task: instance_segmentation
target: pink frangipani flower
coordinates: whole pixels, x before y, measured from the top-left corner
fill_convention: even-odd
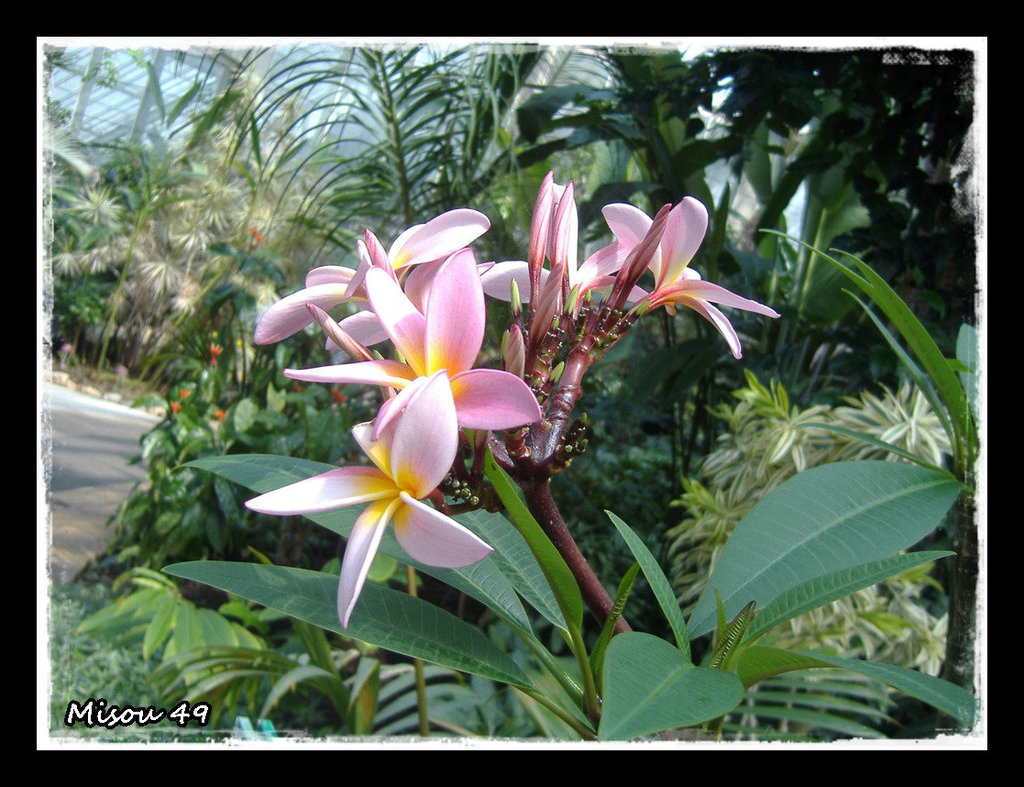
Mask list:
[[[660,243],[649,264],[655,280],[654,290],[639,300],[653,308],[664,305],[671,310],[676,304],[688,307],[705,317],[726,339],[735,358],[742,358],[742,349],[737,333],[725,315],[711,303],[715,303],[776,318],[780,316],[774,309],[753,300],[741,297],[718,285],[703,281],[698,272],[688,267],[703,239],[708,226],[708,211],[700,201],[688,196],[671,209]],[[652,218],[634,206],[619,203],[605,206],[602,212],[618,243],[627,249],[633,248],[643,239],[652,224]]]
[[[469,429],[495,430],[515,428],[540,420],[541,412],[535,396],[518,376],[500,370],[472,368],[481,349],[485,327],[485,302],[474,254],[469,248],[455,253],[439,267],[431,282],[423,312],[409,298],[394,277],[376,267],[366,273],[366,286],[369,302],[381,325],[400,353],[404,361],[372,360],[300,370],[288,369],[283,373],[290,378],[311,382],[371,384],[398,389],[398,396],[386,402],[377,420],[380,429],[402,403],[403,391],[412,381],[444,371],[450,383],[459,425]]]
[[[392,524],[397,543],[412,559],[429,566],[452,568],[470,565],[487,556],[493,549],[461,524],[422,501],[430,496],[448,473],[458,451],[458,428],[450,388],[443,371],[410,384],[403,411],[374,437],[372,423],[354,426],[353,435],[375,466],[340,467],[256,497],[245,504],[256,512],[286,516],[316,513],[359,504],[367,504],[353,526],[344,552],[338,589],[337,608],[342,628],[346,628],[388,524]]]
[[[533,214],[528,261],[503,261],[482,270],[481,275],[485,293],[493,297],[507,301],[510,297],[511,283],[515,281],[521,300],[529,303],[534,296],[533,282],[537,283],[541,292],[546,294],[549,301],[557,300],[555,292],[547,283],[553,273],[560,279],[557,288],[564,288],[566,293],[578,287],[580,293],[609,285],[629,252],[616,242],[601,248],[578,266],[578,213],[574,196],[574,185],[571,180],[564,186],[554,182],[553,173],[549,172],[542,182]],[[549,261],[550,269],[542,267],[545,259]]]
[[[322,266],[310,270],[305,279],[305,288],[282,299],[270,307],[258,320],[254,333],[254,341],[258,344],[270,344],[291,336],[311,324],[312,318],[305,305],[313,304],[326,311],[345,301],[366,297],[363,283],[367,270],[374,265],[387,265],[392,271],[404,271],[416,265],[442,261],[480,236],[489,228],[490,222],[484,214],[472,209],[455,209],[444,213],[425,223],[408,228],[399,235],[386,252],[371,231],[366,233],[366,242],[359,241],[360,266],[356,269],[333,265]]]

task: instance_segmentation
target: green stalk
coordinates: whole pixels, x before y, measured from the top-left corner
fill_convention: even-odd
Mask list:
[[[423,661],[415,658],[413,662],[416,686],[418,715],[420,735],[424,737],[429,737],[430,731],[430,725],[427,707],[426,688]],[[414,599],[417,595],[416,590],[416,574],[414,568],[410,565],[406,565],[408,592]]]
[[[544,707],[568,725],[582,737],[586,740],[598,740],[597,736],[594,731],[586,726],[579,720],[567,713],[561,708],[556,705],[543,695],[536,691],[517,686],[514,688],[532,699]]]

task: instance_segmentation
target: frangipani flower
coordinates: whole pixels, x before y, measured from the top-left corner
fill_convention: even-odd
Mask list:
[[[738,359],[742,357],[741,344],[735,330],[723,313],[711,304],[716,303],[776,318],[780,316],[775,310],[758,302],[737,295],[718,285],[702,280],[698,272],[688,267],[705,235],[708,223],[707,209],[700,201],[688,196],[671,209],[660,243],[649,264],[655,279],[655,289],[643,298],[651,307],[683,305],[701,314],[725,337],[734,356]],[[627,248],[633,248],[644,238],[653,220],[639,209],[631,205],[619,203],[605,206],[602,212],[618,243]]]
[[[578,266],[578,214],[574,197],[574,184],[570,181],[565,186],[554,183],[553,173],[549,172],[542,182],[533,215],[528,261],[508,261],[495,263],[481,273],[485,294],[507,301],[510,297],[511,282],[515,280],[522,302],[528,302],[532,299],[531,267],[539,283],[541,292],[549,292],[547,283],[552,273],[557,271],[564,279],[567,293],[577,286],[581,292],[610,284],[613,276],[623,264],[628,252],[615,242],[600,249]],[[550,269],[541,267],[545,258],[549,260]],[[553,293],[549,293],[549,299],[554,299]]]
[[[392,524],[398,544],[412,559],[429,566],[452,568],[470,565],[487,556],[493,549],[462,525],[421,500],[431,495],[451,468],[458,449],[458,427],[449,385],[442,371],[409,385],[410,392],[400,417],[393,418],[374,440],[372,423],[354,426],[353,435],[375,466],[340,467],[256,497],[245,504],[249,508],[260,513],[283,515],[309,514],[360,504],[368,504],[353,525],[344,553],[338,590],[338,613],[342,628],[346,628],[388,524]]]
[[[386,253],[373,233],[367,232],[367,242],[359,242],[360,266],[356,269],[332,265],[314,268],[307,275],[304,289],[285,297],[272,306],[259,318],[254,333],[255,344],[268,344],[282,340],[311,324],[312,318],[305,305],[313,304],[326,311],[345,301],[366,296],[362,286],[367,270],[383,258],[392,270],[399,271],[420,264],[441,261],[482,235],[491,224],[484,214],[472,209],[456,209],[444,213],[425,223],[408,228],[398,236]]]
[[[520,378],[505,371],[472,368],[482,346],[486,318],[484,296],[473,251],[464,249],[452,255],[436,272],[427,295],[424,310],[420,311],[390,273],[375,267],[367,271],[365,284],[371,308],[404,360],[372,360],[300,370],[284,370],[289,378],[312,382],[372,384],[397,389],[399,395],[385,403],[377,420],[379,429],[404,403],[405,390],[412,381],[444,371],[450,383],[459,425],[470,429],[495,430],[514,428],[540,420],[541,412],[535,396]]]

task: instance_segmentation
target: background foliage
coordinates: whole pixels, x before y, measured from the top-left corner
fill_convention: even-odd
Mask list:
[[[847,397],[859,397],[864,418],[884,409],[887,428],[942,447],[919,422],[918,404],[887,342],[846,292],[844,276],[796,242],[760,230],[778,230],[819,249],[838,247],[863,259],[909,304],[946,356],[953,356],[960,324],[977,324],[977,197],[972,166],[976,58],[971,51],[720,49],[681,55],[673,50],[472,46],[442,50],[428,47],[343,47],[332,50],[206,52],[195,85],[175,100],[157,100],[159,121],[145,140],[76,140],[65,111],[48,104],[50,343],[54,363],[120,368],[146,380],[167,415],[139,445],[148,480],[120,507],[108,563],[112,571],[206,558],[252,559],[252,550],[277,564],[320,569],[337,554],[337,540],[302,521],[275,521],[245,512],[237,488],[184,464],[211,454],[270,453],[339,464],[354,450],[347,430],[372,410],[354,391],[295,386],[280,369],[327,362],[322,340],[311,331],[284,346],[252,347],[253,320],[274,298],[299,288],[307,268],[325,264],[355,265],[355,241],[369,226],[387,243],[403,228],[454,207],[472,206],[488,214],[493,227],[481,240],[480,259],[521,258],[537,183],[548,169],[577,183],[582,237],[591,249],[609,237],[598,208],[612,201],[631,201],[651,212],[690,193],[708,204],[712,225],[693,266],[705,277],[781,310],[778,322],[733,316],[746,356],[737,364],[707,325],[687,313],[644,322],[589,375],[582,405],[593,423],[587,452],[556,480],[557,492],[583,551],[611,586],[633,562],[628,548],[610,536],[605,508],[622,512],[649,549],[689,577],[715,558],[691,542],[716,493],[697,479],[713,471],[730,444],[748,448],[747,429],[775,428],[750,466],[814,464],[815,437],[794,422],[849,407]],[[436,727],[551,735],[558,724],[524,700],[485,720],[478,705]],[[906,616],[932,627],[948,581],[917,572]],[[637,591],[627,614],[649,632],[667,634],[650,595]],[[69,66],[69,53],[47,49],[50,78]],[[762,494],[774,484],[764,475],[748,482]],[[446,602],[466,613],[465,599],[455,594]],[[364,673],[336,669],[342,683]],[[211,76],[226,62],[225,79]]]

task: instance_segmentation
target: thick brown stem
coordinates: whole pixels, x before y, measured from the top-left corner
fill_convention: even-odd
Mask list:
[[[974,650],[976,631],[977,589],[979,566],[978,524],[974,521],[975,507],[969,499],[961,498],[957,503],[955,511],[955,530],[953,536],[953,568],[949,584],[949,612],[946,651],[941,677],[973,692],[975,675],[975,654]]]
[[[585,603],[600,625],[604,625],[614,604],[613,600],[599,580],[569,532],[552,495],[549,480],[520,482],[521,487],[531,512],[566,562],[578,584]],[[619,633],[632,630],[626,620],[621,616],[616,623],[615,631]]]

